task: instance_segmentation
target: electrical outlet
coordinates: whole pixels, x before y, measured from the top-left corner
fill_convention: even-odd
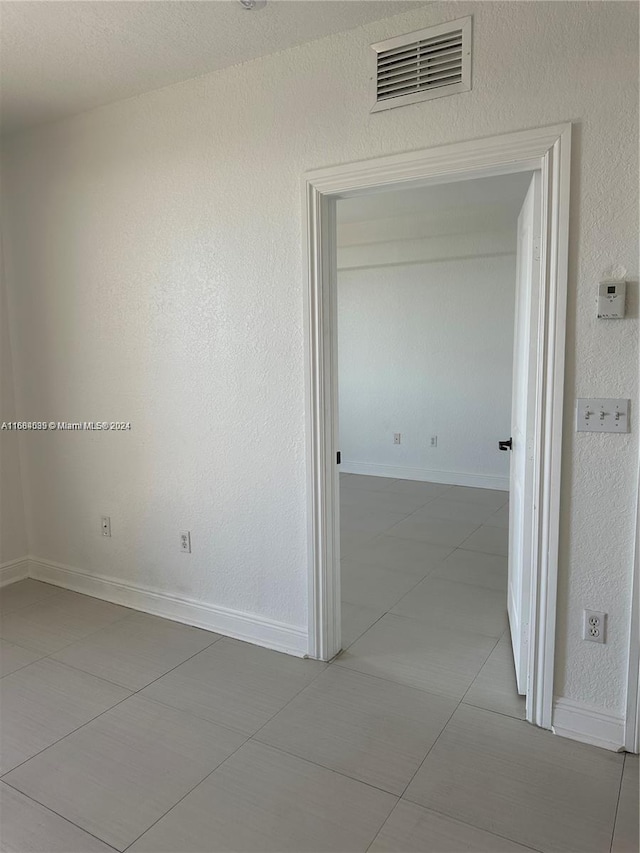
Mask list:
[[[605,633],[606,613],[596,611],[584,610],[583,627],[583,639],[592,642],[605,643]]]
[[[191,553],[191,546],[190,531],[182,531],[180,534],[180,551],[184,553]]]
[[[111,537],[111,524],[110,517],[106,516],[101,516],[101,532],[104,537]]]
[[[401,443],[401,434],[399,433],[394,433],[393,436],[393,441],[394,445],[400,445]]]
[[[438,439],[437,435],[433,435],[430,439],[430,446],[433,447],[437,447],[437,439]]]

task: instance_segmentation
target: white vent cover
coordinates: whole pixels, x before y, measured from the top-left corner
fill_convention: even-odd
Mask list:
[[[374,52],[375,70],[372,80],[374,93],[372,112],[471,90],[471,16],[391,39],[371,45]]]

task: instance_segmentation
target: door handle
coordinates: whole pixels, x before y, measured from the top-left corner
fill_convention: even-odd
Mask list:
[[[507,440],[498,440],[498,447],[500,451],[506,451],[512,449],[512,437]]]

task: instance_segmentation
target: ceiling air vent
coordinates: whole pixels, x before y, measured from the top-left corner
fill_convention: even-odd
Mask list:
[[[471,16],[383,41],[372,45],[375,60],[373,112],[471,90]]]

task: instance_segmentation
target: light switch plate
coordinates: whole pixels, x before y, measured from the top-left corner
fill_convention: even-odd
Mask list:
[[[576,431],[590,432],[629,433],[629,399],[579,398],[577,402],[576,411]]]

